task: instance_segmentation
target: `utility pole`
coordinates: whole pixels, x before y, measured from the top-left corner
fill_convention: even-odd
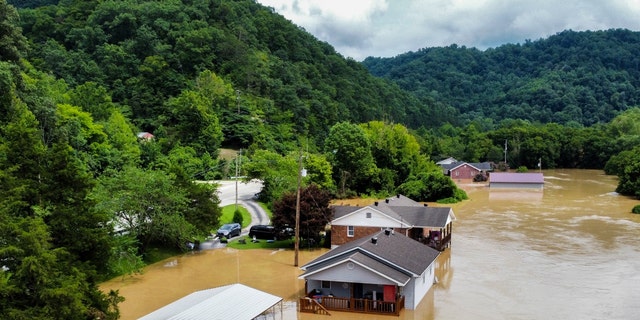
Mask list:
[[[238,180],[240,161],[241,153],[242,149],[241,148],[238,155],[236,158],[235,186],[235,209],[237,212],[238,208]]]
[[[236,96],[237,110],[237,114],[240,114],[240,95],[241,91],[240,90],[236,90]]]
[[[296,267],[298,266],[299,246],[299,235],[300,221],[299,223],[300,217],[300,199],[302,172],[302,150],[301,148],[299,159],[298,173],[297,182],[297,193],[296,202],[295,225],[295,243],[294,266]]]
[[[507,163],[507,140],[505,140],[504,155],[504,162],[506,166]]]

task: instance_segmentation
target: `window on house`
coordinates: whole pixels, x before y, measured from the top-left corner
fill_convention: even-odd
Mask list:
[[[349,237],[353,237],[354,235],[354,226],[348,226],[347,229],[347,236]]]
[[[321,288],[326,289],[330,289],[331,287],[331,282],[329,281],[321,281]]]
[[[371,218],[372,215],[371,212],[366,212],[366,218]]]

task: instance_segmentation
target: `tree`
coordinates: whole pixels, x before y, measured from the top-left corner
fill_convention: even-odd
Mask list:
[[[339,181],[340,185],[353,190],[359,193],[366,193],[369,189],[371,180],[375,175],[377,169],[371,151],[371,144],[364,130],[357,125],[347,122],[340,122],[331,127],[329,134],[325,142],[325,149],[328,155],[333,168],[333,173],[334,181]],[[344,187],[340,187],[344,191]]]
[[[616,191],[621,194],[633,196],[640,199],[640,147],[636,147],[630,152],[624,152],[619,155],[619,157],[624,157],[624,165],[618,173],[619,181]]]
[[[211,102],[204,96],[198,92],[186,90],[182,92],[179,96],[170,99],[166,104],[169,111],[168,118],[164,125],[167,129],[170,138],[174,141],[179,141],[194,148],[199,156],[207,152],[214,155],[220,146],[222,141],[222,131],[219,120],[212,107]]]
[[[107,274],[107,263],[110,258],[111,230],[106,227],[109,223],[110,215],[94,210],[94,203],[86,197],[94,185],[93,177],[84,164],[74,154],[74,150],[63,142],[55,144],[48,149],[44,171],[41,176],[42,186],[41,190],[42,197],[41,210],[47,214],[44,218],[51,233],[53,247],[65,248],[71,256],[71,262],[78,262],[90,265],[90,267],[78,265],[79,269],[84,269],[88,272],[96,270],[101,274]]]
[[[320,232],[325,230],[325,228],[332,218],[332,212],[329,206],[332,199],[330,193],[319,188],[314,183],[300,190],[300,218],[299,223],[300,229],[299,234],[306,239],[312,239],[319,243]],[[296,214],[297,192],[288,192],[282,196],[282,198],[274,202],[272,223],[278,230],[288,227],[292,227],[296,225],[295,216]]]
[[[395,188],[411,176],[434,168],[430,166],[428,157],[421,153],[421,148],[415,136],[410,133],[406,127],[400,124],[389,124],[379,121],[371,121],[360,126],[365,132],[370,142],[373,157],[375,162],[375,166],[380,169],[376,178],[372,180],[372,185],[378,190],[384,192],[391,193],[395,192]]]
[[[272,151],[262,150],[258,150],[253,153],[250,159],[242,164],[243,169],[246,173],[248,179],[261,179],[263,182],[263,187],[260,193],[260,200],[270,203],[280,198],[285,194],[294,191],[297,181],[297,177],[298,159],[293,157],[284,157]]]
[[[107,120],[116,109],[116,107],[111,98],[106,88],[101,86],[94,82],[88,82],[78,86],[69,92],[70,102],[73,105],[81,107],[83,111],[90,113],[94,120],[102,122]]]
[[[132,125],[128,120],[120,111],[113,110],[108,119],[104,124],[104,131],[107,136],[107,141],[113,148],[109,150],[110,152],[108,157],[109,161],[109,168],[118,170],[123,168],[126,166],[135,166],[140,163],[142,151],[136,135],[132,129]]]
[[[97,203],[96,208],[101,211],[111,215],[115,231],[124,231],[136,237],[140,243],[142,253],[152,243],[178,248],[182,247],[186,241],[197,235],[195,227],[184,218],[184,211],[189,201],[186,192],[177,186],[174,177],[160,170],[147,170],[131,167],[126,167],[121,171],[102,176],[90,197]]]
[[[10,61],[18,64],[21,55],[20,52],[26,48],[25,39],[22,34],[18,25],[19,18],[16,9],[12,6],[8,4],[6,0],[0,0],[0,61]]]
[[[466,193],[458,188],[455,184],[449,177],[442,174],[442,172],[426,172],[418,174],[415,178],[410,179],[398,187],[398,192],[417,201],[436,201],[450,198],[456,201],[459,201],[467,198]]]
[[[78,159],[73,157],[67,145],[63,143],[47,149],[41,139],[42,135],[35,117],[12,92],[3,93],[11,96],[11,106],[4,115],[5,124],[0,127],[0,234],[0,259],[3,269],[0,276],[0,291],[3,316],[10,319],[85,319],[92,318],[117,319],[117,304],[120,299],[116,293],[104,294],[96,287],[98,264],[110,256],[105,247],[104,220],[90,214],[91,203],[86,201],[84,196],[91,183]]]

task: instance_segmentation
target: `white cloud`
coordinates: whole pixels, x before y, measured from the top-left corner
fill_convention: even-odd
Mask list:
[[[507,43],[520,43],[527,39],[534,40],[544,38],[567,29],[578,30],[601,30],[613,28],[625,28],[636,31],[640,30],[640,0],[537,0],[386,0],[257,0],[264,5],[273,7],[276,11],[318,38],[331,44],[343,55],[360,61],[368,56],[387,57],[422,48],[455,44],[483,49]]]

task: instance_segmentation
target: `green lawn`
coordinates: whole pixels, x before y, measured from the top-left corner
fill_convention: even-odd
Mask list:
[[[233,222],[233,218],[236,206],[237,205],[233,204],[222,207],[222,214],[220,218],[220,225]],[[251,218],[250,214],[247,209],[240,205],[238,205],[238,208],[241,213],[243,218],[242,227],[244,228],[248,226],[251,222]],[[265,210],[271,220],[272,213],[264,203],[259,202],[258,204]]]
[[[233,204],[222,207],[222,214],[220,218],[220,225],[233,222],[233,216],[237,205]],[[242,226],[244,228],[248,226],[251,222],[251,218],[250,214],[247,209],[240,205],[238,205],[238,209],[241,213],[243,219]]]
[[[268,242],[268,240],[258,239],[256,243],[252,242],[252,239],[247,236],[233,238],[227,243],[227,247],[238,249],[259,249],[264,248],[264,249],[287,248],[294,248],[294,239],[281,240]],[[242,238],[246,243],[239,243]]]

